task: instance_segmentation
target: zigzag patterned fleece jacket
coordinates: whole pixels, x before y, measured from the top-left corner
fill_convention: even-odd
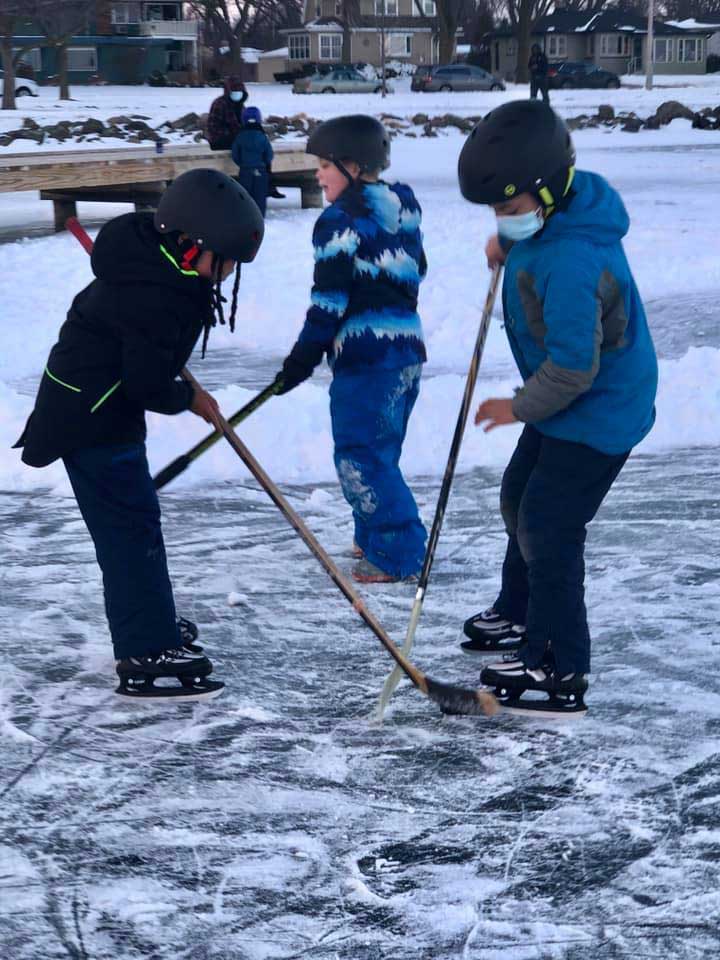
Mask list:
[[[425,362],[426,353],[421,322],[417,312],[418,287],[428,268],[422,244],[420,207],[411,189],[406,184],[359,183],[345,190],[335,202],[323,211],[316,223],[313,235],[315,266],[311,302],[298,343],[317,350],[319,359],[324,352],[333,371],[365,365],[394,369]]]

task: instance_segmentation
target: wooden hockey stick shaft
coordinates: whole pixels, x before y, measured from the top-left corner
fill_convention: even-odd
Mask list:
[[[410,654],[422,610],[426,591],[443,522],[473,396],[502,271],[502,266],[496,266],[493,270],[481,317],[477,336],[468,372],[463,396],[449,453],[420,577],[403,647],[401,652],[406,658]],[[388,702],[403,675],[397,665],[387,678],[376,707],[376,720],[381,721]]]

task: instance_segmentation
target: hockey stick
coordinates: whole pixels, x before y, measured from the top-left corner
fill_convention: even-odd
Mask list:
[[[403,656],[409,656],[422,610],[424,599],[448,501],[478,374],[502,270],[502,266],[496,266],[493,270],[468,373],[462,401],[452,441],[425,555],[424,561],[402,651]],[[401,671],[397,665],[387,678],[377,704],[375,718],[382,722],[383,715],[389,701],[402,676]]]
[[[500,708],[494,696],[490,692],[480,689],[467,689],[437,681],[427,676],[403,656],[350,583],[343,575],[296,512],[292,509],[276,486],[237,435],[222,414],[218,414],[217,425],[226,439],[332,579],[388,652],[411,681],[423,694],[436,703],[444,713],[470,715],[494,715]],[[67,227],[89,253],[92,249],[92,240],[75,218],[69,218]],[[181,376],[197,390],[203,389],[186,367],[181,372]]]
[[[218,420],[224,436],[250,471],[344,595],[395,661],[399,667],[422,693],[439,705],[443,713],[474,715],[486,714],[491,715],[498,711],[498,705],[493,695],[485,690],[463,688],[433,680],[416,667],[400,652],[379,622],[366,606],[362,599],[323,548],[301,518],[287,502],[278,488],[266,473],[224,418],[220,414]],[[185,368],[181,376],[196,389],[202,389],[191,373]]]
[[[180,474],[195,460],[223,437],[222,431],[216,431],[208,435],[186,453],[178,457],[158,473],[154,478],[155,489],[159,490],[168,484]],[[248,417],[270,398],[278,393],[282,386],[282,381],[274,381],[243,407],[229,418],[227,423],[234,428]]]

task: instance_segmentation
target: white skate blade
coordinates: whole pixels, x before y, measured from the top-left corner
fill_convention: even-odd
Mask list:
[[[532,706],[528,703],[523,705],[519,701],[507,705],[500,703],[500,714],[507,714],[529,719],[549,719],[555,721],[575,720],[584,718],[587,714],[588,710],[587,706],[564,711],[559,709],[553,710],[544,703],[538,702],[537,706]]]

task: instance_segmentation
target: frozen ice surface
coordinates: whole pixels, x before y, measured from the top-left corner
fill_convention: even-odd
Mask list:
[[[196,619],[227,691],[210,704],[167,709],[116,702],[97,571],[90,545],[69,499],[10,492],[2,499],[4,672],[0,709],[4,745],[0,814],[0,945],[12,960],[156,957],[229,958],[466,958],[710,957],[719,949],[720,684],[718,680],[718,467],[715,451],[689,450],[631,459],[592,529],[588,554],[588,604],[595,645],[589,716],[575,722],[444,719],[406,683],[397,693],[381,729],[366,722],[390,661],[268,500],[243,483],[171,493],[163,497],[168,547],[180,611]],[[496,508],[499,470],[464,473],[453,494],[414,655],[432,677],[477,683],[480,664],[457,650],[461,619],[493,598],[504,543]],[[289,488],[288,495],[346,571],[352,526],[333,486]],[[414,588],[401,585],[365,591],[369,602],[398,642],[404,632]],[[438,481],[415,483],[424,514],[432,512]],[[231,586],[240,585],[244,602],[227,606]]]
[[[587,719],[573,722],[444,718],[406,683],[396,692],[382,728],[366,721],[392,662],[233,455],[218,445],[162,495],[165,534],[180,612],[196,620],[227,691],[211,703],[161,709],[118,701],[94,552],[60,469],[30,472],[8,448],[22,426],[46,355],[70,298],[88,278],[87,261],[68,236],[37,239],[3,246],[3,349],[0,353],[0,631],[3,659],[0,699],[0,956],[9,960],[291,960],[607,960],[644,958],[698,960],[720,955],[720,682],[717,671],[720,611],[720,339],[716,204],[720,175],[719,143],[698,131],[670,132],[679,142],[577,136],[582,166],[599,170],[621,189],[634,222],[625,246],[643,294],[662,362],[657,427],[628,463],[589,533],[587,600],[595,648]],[[453,167],[461,139],[394,142],[395,174],[415,184],[423,207],[431,273],[420,302],[432,355],[403,460],[426,521],[431,521],[487,278],[481,251],[491,220],[458,200]],[[488,436],[469,428],[414,651],[414,660],[434,678],[476,684],[481,664],[458,650],[462,620],[494,599],[504,543],[497,507],[500,476],[517,434],[499,430]],[[266,245],[242,278],[239,332],[214,331],[207,360],[192,365],[230,413],[270,380],[302,317],[311,269],[309,239],[314,213],[271,207]],[[350,571],[351,520],[332,476],[325,372],[309,384],[267,405],[240,433],[342,568]],[[152,462],[159,468],[206,433],[206,425],[184,418],[152,418],[149,443]],[[366,589],[367,601],[398,643],[404,635],[415,589],[399,585]],[[477,396],[508,391],[517,381],[499,324],[492,325]]]

